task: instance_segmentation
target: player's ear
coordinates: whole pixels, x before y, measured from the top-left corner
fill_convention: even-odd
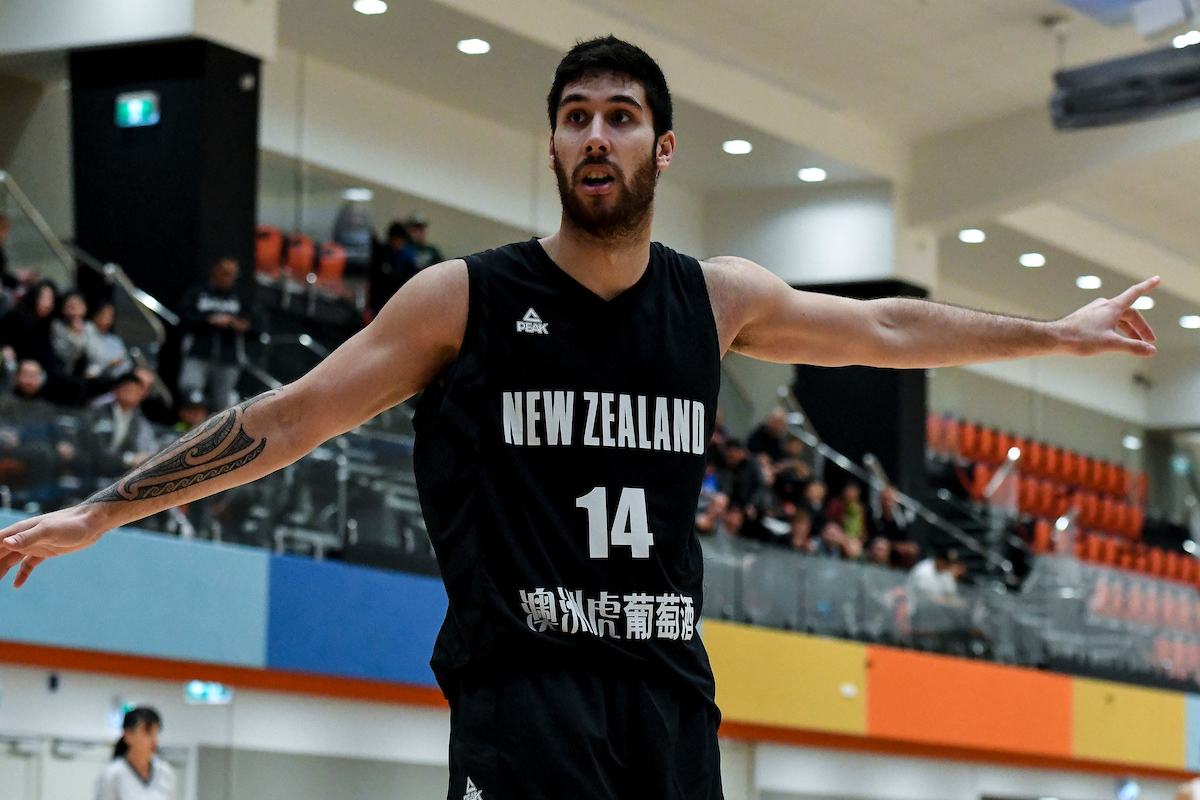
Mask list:
[[[668,131],[658,138],[655,153],[656,165],[659,171],[666,169],[670,164],[675,150],[676,140],[673,131]]]
[[[556,156],[554,144],[553,131],[552,131],[549,138],[549,166],[551,170],[556,170]]]

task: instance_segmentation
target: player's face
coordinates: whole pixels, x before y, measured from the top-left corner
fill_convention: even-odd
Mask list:
[[[565,214],[577,225],[597,238],[606,239],[625,237],[639,230],[649,221],[658,173],[669,165],[674,147],[674,135],[669,132],[656,139],[643,86],[615,74],[587,77],[565,87],[558,110],[556,128],[551,141],[551,161],[556,174]]]

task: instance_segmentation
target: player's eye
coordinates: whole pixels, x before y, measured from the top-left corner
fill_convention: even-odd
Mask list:
[[[582,124],[585,120],[584,112],[576,110],[569,113],[566,118],[568,122],[575,124]]]
[[[632,121],[632,115],[625,111],[617,111],[612,115],[612,119],[615,124],[624,124]]]

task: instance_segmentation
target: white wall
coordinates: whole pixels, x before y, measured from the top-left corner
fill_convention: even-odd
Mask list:
[[[2,165],[13,177],[58,236],[71,237],[74,231],[72,166],[70,119],[70,90],[66,81],[55,81],[45,85],[40,99],[17,143],[8,164]]]
[[[5,0],[0,5],[0,55],[49,51],[126,43],[195,35],[214,39],[236,49],[267,58],[273,56],[277,0]]]
[[[881,279],[895,277],[895,228],[890,189],[885,185],[841,185],[791,189],[766,189],[713,192],[706,198],[704,220],[706,255],[737,255],[756,261],[793,285]]]
[[[275,60],[264,66],[261,138],[262,148],[356,177],[544,236],[558,229],[560,206],[554,176],[548,165],[548,136],[511,128],[484,117],[315,58],[281,47]],[[694,194],[667,180],[660,185],[655,213],[655,237],[670,245],[693,253],[701,250],[701,201]]]

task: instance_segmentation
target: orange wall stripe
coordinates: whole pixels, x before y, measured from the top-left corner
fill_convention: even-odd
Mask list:
[[[1072,678],[1044,672],[883,647],[868,647],[867,735],[884,739],[1052,757],[1073,757]]]
[[[939,759],[1031,768],[1063,770],[1121,777],[1140,777],[1182,782],[1196,777],[1196,773],[1152,766],[1120,764],[1092,760],[935,745],[789,728],[779,728],[724,721],[720,725],[720,735],[725,738],[755,742],[764,742],[887,755]]]
[[[445,708],[447,704],[439,688],[433,687],[291,672],[201,663],[0,641],[0,663],[182,682],[196,679],[220,682],[238,688],[306,694],[348,699]]]

